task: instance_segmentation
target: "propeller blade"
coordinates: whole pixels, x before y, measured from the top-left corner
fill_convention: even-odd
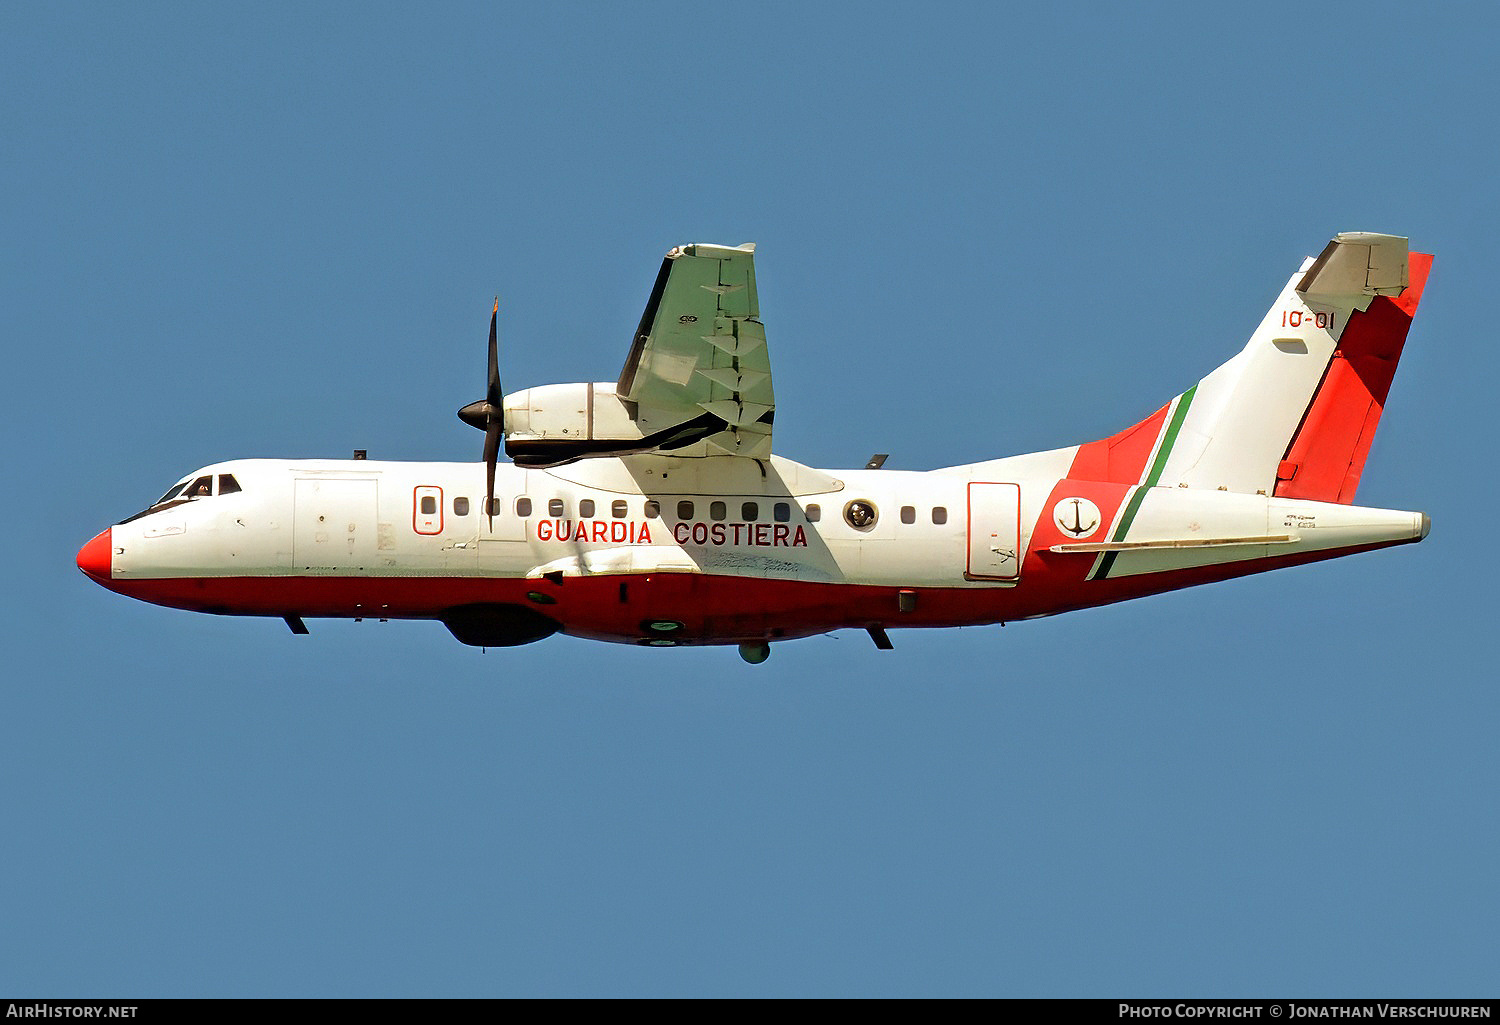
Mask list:
[[[489,334],[487,391],[486,400],[498,413],[502,409],[503,401],[498,363],[497,325],[498,313],[498,297],[495,298]]]
[[[504,398],[501,386],[498,364],[498,296],[492,309],[488,345],[487,389],[485,398],[467,405],[458,411],[459,418],[468,425],[485,431],[484,460],[486,468],[486,490],[485,511],[493,530],[494,487],[497,461],[504,435]]]
[[[498,362],[498,295],[494,302],[488,342],[488,368],[486,402],[489,407],[484,454],[486,466],[486,511],[491,531],[493,530],[494,484],[498,454],[503,434],[503,393],[501,387]]]
[[[485,509],[491,531],[493,530],[494,502],[494,488],[496,472],[496,464],[503,431],[501,419],[493,418],[487,427],[484,450],[484,459],[486,467],[486,500]]]

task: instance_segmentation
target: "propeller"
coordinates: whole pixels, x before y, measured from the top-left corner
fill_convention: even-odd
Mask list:
[[[486,492],[485,511],[493,531],[494,485],[497,459],[504,432],[503,394],[499,377],[497,339],[498,297],[496,297],[489,331],[487,391],[485,399],[468,404],[458,411],[459,418],[468,425],[485,431],[484,458],[486,466]]]

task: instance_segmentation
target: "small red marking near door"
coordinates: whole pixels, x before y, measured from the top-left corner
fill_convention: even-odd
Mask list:
[[[416,533],[424,535],[433,535],[441,533],[443,528],[443,504],[442,489],[435,486],[419,486],[413,489],[413,528]],[[435,513],[425,515],[421,510],[422,498],[433,498],[435,506]]]

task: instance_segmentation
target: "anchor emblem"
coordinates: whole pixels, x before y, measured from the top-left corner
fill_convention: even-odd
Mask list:
[[[1054,521],[1062,531],[1075,538],[1085,537],[1093,533],[1100,524],[1100,513],[1098,507],[1087,499],[1074,497],[1061,500],[1054,508]]]

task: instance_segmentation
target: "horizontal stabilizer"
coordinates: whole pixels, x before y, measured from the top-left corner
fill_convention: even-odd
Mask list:
[[[1128,542],[1124,541],[1089,543],[1071,543],[1052,546],[1049,551],[1056,553],[1091,553],[1200,548],[1294,543],[1298,538],[1286,534],[1268,536],[1202,539],[1178,539]]]
[[[1297,284],[1296,291],[1310,302],[1339,298],[1359,297],[1363,300],[1352,304],[1361,311],[1367,307],[1369,299],[1377,295],[1396,296],[1408,285],[1408,238],[1365,232],[1343,232],[1334,237]]]

